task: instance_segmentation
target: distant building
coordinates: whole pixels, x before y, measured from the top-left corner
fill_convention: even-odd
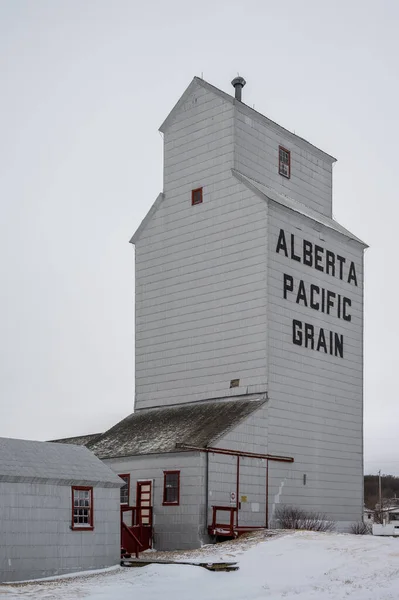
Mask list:
[[[375,511],[370,509],[364,508],[363,513],[363,522],[366,524],[373,524],[374,522],[374,517]]]
[[[120,561],[120,488],[123,483],[115,473],[84,447],[13,439],[0,438],[0,582],[20,581],[115,565]]]
[[[135,413],[87,445],[126,480],[121,503],[132,508],[131,525],[152,527],[157,548],[193,548],[216,535],[234,535],[248,528],[269,526],[275,522],[275,507],[284,504],[324,512],[342,531],[363,517],[363,256],[365,244],[332,218],[332,167],[336,159],[246,105],[241,98],[244,79],[234,79],[235,98],[195,77],[160,128],[164,139],[164,187],[131,240],[136,250],[136,379]]]

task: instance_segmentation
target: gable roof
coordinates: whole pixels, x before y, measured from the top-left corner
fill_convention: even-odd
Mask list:
[[[277,204],[302,215],[326,227],[346,236],[348,238],[361,244],[365,247],[369,247],[363,241],[355,236],[348,230],[332,219],[310,208],[288,196],[279,193],[273,189],[252,179],[236,170],[232,169],[233,175],[249,189],[265,200],[270,200]]]
[[[237,106],[246,114],[250,117],[263,122],[277,131],[289,137],[294,142],[298,143],[311,152],[320,156],[325,160],[332,163],[337,161],[337,159],[301,137],[283,127],[244,103],[236,100],[233,96],[216,87],[199,77],[194,77],[191,82],[159,128],[162,133],[164,133],[173,120],[180,108],[190,96],[194,92],[195,88],[199,86],[215,94],[220,97],[225,101]]]
[[[103,463],[91,452],[85,447],[81,446],[7,438],[0,438],[0,481],[17,482],[49,483],[63,485],[85,485],[105,487],[120,487],[124,483],[108,466]]]
[[[205,447],[217,438],[222,436],[263,405],[266,401],[265,396],[251,396],[237,396],[232,399],[223,399],[142,410],[130,415],[88,445],[91,450],[101,459],[127,456],[142,455],[182,451],[177,448],[178,444]]]

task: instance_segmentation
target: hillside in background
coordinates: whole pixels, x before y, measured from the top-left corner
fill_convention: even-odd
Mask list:
[[[364,500],[366,508],[374,509],[376,504],[379,502],[379,490],[378,475],[365,475],[364,480]],[[399,477],[388,475],[381,475],[382,485],[382,498],[385,499],[399,498]]]

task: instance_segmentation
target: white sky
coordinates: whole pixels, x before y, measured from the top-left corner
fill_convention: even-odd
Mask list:
[[[398,424],[399,412],[395,380],[398,366],[397,269],[397,156],[399,89],[397,58],[399,54],[399,3],[394,0],[285,0],[203,0],[195,3],[178,0],[34,0],[0,0],[0,276],[0,436],[45,439],[102,431],[132,411],[134,393],[133,314],[134,273],[133,248],[127,243],[162,187],[162,141],[157,129],[195,74],[232,94],[231,80],[238,72],[245,77],[244,102],[338,158],[334,171],[334,214],[337,220],[371,245],[366,254],[365,340],[365,470],[399,474]]]

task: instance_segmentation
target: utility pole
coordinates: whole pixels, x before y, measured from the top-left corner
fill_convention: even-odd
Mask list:
[[[379,479],[379,501],[380,509],[381,521],[383,524],[383,514],[382,499],[382,495],[381,476],[381,471],[380,469],[378,473]]]

